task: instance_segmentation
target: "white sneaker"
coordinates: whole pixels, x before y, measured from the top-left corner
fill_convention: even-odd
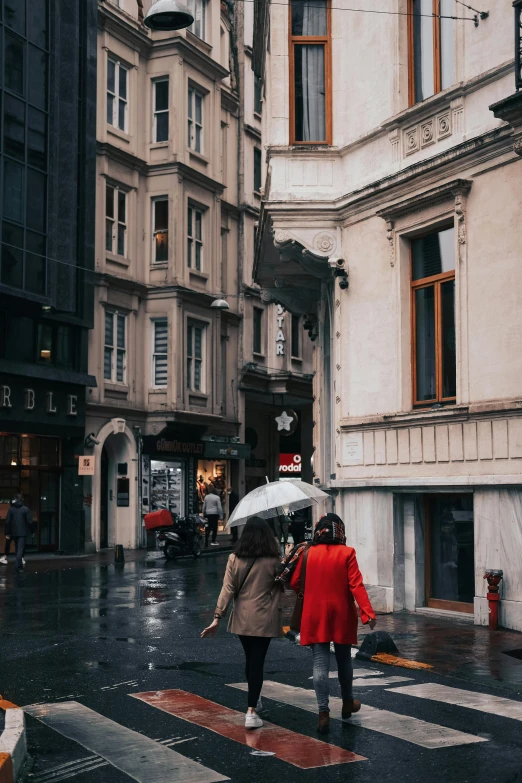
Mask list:
[[[8,563],[7,559],[4,555],[4,557],[0,558],[0,563],[4,565],[7,565]]]
[[[263,698],[259,697],[256,707],[256,712],[262,711],[263,710],[263,706],[262,699]]]
[[[245,717],[245,728],[250,729],[254,729],[263,727],[263,722],[256,713],[247,713]]]
[[[220,545],[219,544],[218,542],[212,542],[211,545],[212,546],[216,547]]]
[[[26,563],[26,560],[22,558],[22,563],[25,567]]]

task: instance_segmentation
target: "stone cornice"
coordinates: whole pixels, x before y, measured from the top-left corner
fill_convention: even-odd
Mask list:
[[[377,215],[387,221],[394,221],[401,217],[424,209],[427,207],[439,204],[450,199],[454,199],[456,195],[461,194],[467,195],[471,189],[472,184],[471,180],[455,179],[448,182],[420,193],[417,193],[399,202],[389,205],[384,208],[377,211]]]
[[[138,21],[128,14],[105,0],[105,2],[98,2],[98,25],[99,29],[105,30],[119,40],[145,55],[146,57],[152,46],[152,40],[147,29],[138,23]]]
[[[239,109],[239,99],[237,94],[233,92],[230,92],[226,86],[222,86],[221,93],[221,108],[224,110],[229,112],[235,116],[237,116]]]
[[[167,53],[173,55],[177,55],[187,59],[190,64],[206,76],[218,82],[230,75],[230,71],[219,64],[219,63],[186,38],[179,35],[174,35],[174,37],[153,42],[153,47],[154,53]]]
[[[340,222],[367,210],[380,208],[385,200],[409,196],[414,191],[434,185],[450,173],[454,175],[464,171],[469,171],[471,165],[477,166],[512,151],[512,129],[508,127],[501,127],[462,143],[426,160],[420,161],[350,193],[330,200],[299,201],[265,200],[264,208],[275,221],[284,216],[294,221],[298,213],[301,226],[313,216],[323,221],[331,221]],[[512,161],[515,162],[519,159],[512,153]]]
[[[260,143],[262,138],[261,130],[260,129],[246,123],[245,122],[244,127],[245,133]]]

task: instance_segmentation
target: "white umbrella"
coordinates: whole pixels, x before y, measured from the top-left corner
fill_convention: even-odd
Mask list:
[[[277,481],[265,484],[248,493],[239,503],[228,520],[227,527],[243,525],[253,516],[258,516],[266,519],[284,515],[313,505],[329,497],[325,492],[305,482],[288,480],[283,482]]]

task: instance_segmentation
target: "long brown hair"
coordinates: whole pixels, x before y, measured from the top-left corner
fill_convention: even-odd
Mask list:
[[[235,551],[236,557],[241,558],[269,557],[280,558],[280,553],[279,547],[273,532],[265,520],[258,516],[249,517]]]

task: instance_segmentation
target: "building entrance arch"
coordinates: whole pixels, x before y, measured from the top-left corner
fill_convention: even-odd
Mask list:
[[[122,420],[113,420],[102,426],[95,438],[98,442],[93,451],[96,458],[96,467],[92,482],[92,535],[96,550],[121,544],[126,548],[138,548],[140,543],[140,531],[138,527],[137,500],[137,460],[136,443],[132,432]]]

